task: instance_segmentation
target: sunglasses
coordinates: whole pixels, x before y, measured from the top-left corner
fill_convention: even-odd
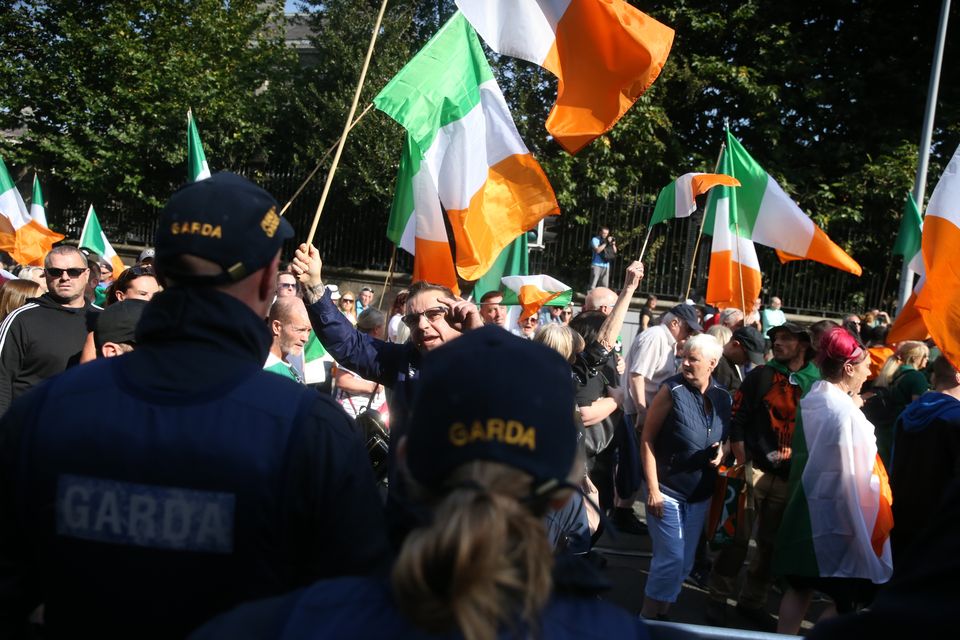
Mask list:
[[[354,299],[342,298],[341,297],[341,301],[344,303],[352,303],[356,301]]]
[[[566,316],[572,316],[574,312],[570,311],[563,311],[561,314],[561,315]]]
[[[278,285],[278,289],[294,289],[296,288],[296,284],[294,283],[279,283]]]
[[[80,277],[89,268],[66,268],[66,269],[51,267],[49,267],[44,270],[46,276],[53,278],[60,278],[65,273],[72,279]]]
[[[401,319],[404,324],[409,328],[413,328],[419,325],[421,315],[425,317],[430,324],[433,324],[446,315],[448,308],[441,306],[430,308],[420,313],[412,312],[404,315]]]

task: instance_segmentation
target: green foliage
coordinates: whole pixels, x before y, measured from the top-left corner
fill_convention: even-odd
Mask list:
[[[20,46],[17,56],[4,57],[3,75],[18,89],[0,94],[0,128],[28,127],[20,145],[3,150],[16,164],[29,166],[62,181],[76,197],[94,200],[115,199],[132,207],[157,205],[186,177],[185,152],[186,111],[192,105],[211,168],[227,167],[268,157],[276,97],[289,91],[289,80],[296,58],[284,45],[282,31],[282,4],[240,0],[152,0],[148,2],[62,0],[57,2],[15,2],[15,29],[3,24],[2,41]]]

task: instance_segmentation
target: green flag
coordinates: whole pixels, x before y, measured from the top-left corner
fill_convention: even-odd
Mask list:
[[[912,194],[908,194],[904,207],[897,237],[892,252],[895,255],[903,256],[904,260],[910,264],[910,268],[916,272],[923,272],[923,267],[921,251],[922,219],[918,206]]]
[[[37,174],[35,173],[33,184],[32,197],[30,209],[30,217],[43,227],[49,228],[45,213],[45,209],[41,186],[39,182]]]
[[[473,291],[473,299],[478,302],[484,294],[490,291],[502,290],[504,294],[503,304],[520,304],[516,293],[502,286],[501,277],[515,275],[523,276],[529,274],[528,257],[528,243],[527,234],[523,233],[500,253],[487,273],[476,281]]]
[[[208,178],[211,176],[210,170],[207,163],[198,131],[195,121],[192,115],[192,110],[188,110],[187,119],[188,123],[187,130],[188,177],[189,181],[193,182]]]

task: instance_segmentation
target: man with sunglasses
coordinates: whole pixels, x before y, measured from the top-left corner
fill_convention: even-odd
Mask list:
[[[77,364],[91,326],[90,321],[91,309],[84,297],[88,282],[89,274],[87,259],[76,247],[65,245],[53,248],[44,259],[44,277],[49,291],[12,312],[0,326],[0,415],[4,414],[13,400],[40,382],[63,371],[69,366]]]

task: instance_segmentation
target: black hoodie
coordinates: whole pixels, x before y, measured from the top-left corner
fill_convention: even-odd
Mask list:
[[[89,317],[93,308],[89,305],[79,308],[66,307],[56,302],[47,293],[37,298],[29,299],[25,305],[11,312],[0,325],[0,415],[5,413],[13,399],[40,382],[78,363],[88,333],[91,329]]]

